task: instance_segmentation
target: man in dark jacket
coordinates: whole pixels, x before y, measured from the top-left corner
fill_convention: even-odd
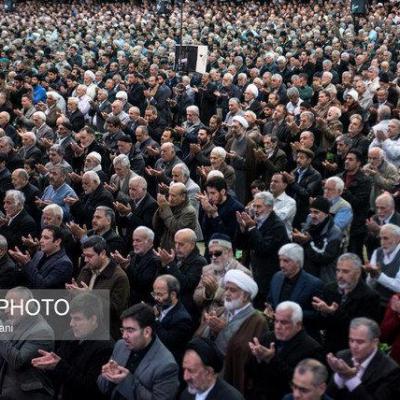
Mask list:
[[[70,204],[71,208],[70,208],[74,221],[79,224],[85,224],[89,229],[92,225],[92,220],[95,210],[99,206],[113,207],[113,197],[110,191],[106,190],[101,183],[98,174],[93,171],[87,171],[82,177],[82,185],[84,192],[84,194],[81,199],[77,198],[68,197],[64,199],[65,203]]]
[[[272,276],[279,269],[278,252],[279,248],[289,241],[285,225],[273,210],[274,200],[273,195],[268,192],[259,192],[254,196],[254,200],[252,204],[255,216],[253,220],[246,212],[237,213],[237,220],[241,229],[240,241],[250,253],[250,262],[252,269],[254,278],[259,288],[259,292],[254,302],[255,306],[262,306],[268,293]]]
[[[223,357],[213,342],[205,338],[195,337],[187,346],[182,365],[183,371],[183,377],[188,386],[181,395],[179,400],[192,400],[196,399],[197,395],[201,395],[207,393],[203,400],[245,400],[240,392],[217,375],[221,372],[223,365]]]
[[[345,160],[345,170],[342,174],[338,175],[345,183],[345,189],[342,195],[343,199],[349,202],[353,210],[353,218],[350,231],[349,251],[356,253],[360,258],[364,258],[362,252],[365,237],[367,232],[366,221],[368,214],[370,205],[369,201],[371,189],[371,179],[364,174],[361,170],[362,156],[360,152],[356,150],[350,150],[347,154]]]
[[[283,395],[289,391],[289,385],[295,368],[298,362],[306,358],[314,358],[320,361],[324,361],[324,355],[323,350],[320,344],[305,333],[302,325],[303,315],[301,307],[296,303],[290,301],[286,301],[279,304],[276,309],[274,323],[274,331],[266,334],[264,338],[259,342],[256,338],[249,343],[251,351],[255,358],[252,366],[254,373],[254,387],[252,395],[247,398],[254,400],[281,400]]]
[[[302,233],[295,229],[292,234],[292,240],[304,246],[305,252],[305,270],[327,283],[335,279],[335,272],[336,260],[340,253],[342,238],[342,232],[334,223],[333,217],[329,215],[330,203],[327,199],[320,196],[313,200],[310,206],[310,214]]]
[[[319,314],[319,325],[325,330],[324,339],[324,344],[327,351],[334,352],[341,350],[347,347],[350,321],[354,318],[364,316],[379,322],[380,314],[380,303],[379,294],[369,287],[362,278],[362,263],[360,258],[356,254],[350,253],[345,253],[338,258],[336,269],[336,280],[327,284],[323,289],[321,299],[317,295],[313,300],[313,306]]]
[[[0,289],[8,289],[17,286],[17,275],[16,266],[13,260],[9,257],[8,252],[8,245],[7,240],[4,236],[0,235]]]
[[[207,263],[206,259],[201,256],[196,244],[197,237],[194,231],[186,228],[178,231],[175,235],[174,241],[175,243],[175,251],[172,249],[170,253],[163,249],[160,249],[159,253],[162,265],[160,272],[170,274],[176,277],[180,284],[181,301],[189,313],[195,318],[199,316],[198,311],[193,299],[194,292],[200,280],[203,268]]]
[[[297,211],[293,223],[293,227],[299,228],[306,218],[308,214],[310,197],[318,195],[321,190],[321,174],[311,166],[312,161],[314,157],[314,153],[310,150],[305,148],[299,148],[297,151],[297,168],[290,174],[284,171],[283,173],[286,177],[289,184],[288,189],[288,194],[297,201]]]
[[[365,400],[371,400],[375,399],[384,400],[392,400],[400,397],[400,389],[398,383],[400,379],[400,369],[394,360],[379,350],[378,346],[379,342],[380,330],[378,324],[374,321],[367,318],[355,318],[350,322],[349,341],[349,349],[339,352],[336,357],[332,353],[328,353],[327,360],[334,374],[328,387],[327,393],[335,399],[352,400],[360,399]]]
[[[36,368],[47,371],[49,375],[58,388],[58,398],[64,400],[82,400],[90,398],[95,398],[101,400],[106,399],[101,394],[97,386],[97,377],[101,372],[101,368],[110,358],[113,348],[113,342],[107,339],[106,331],[102,325],[102,304],[96,296],[88,293],[77,295],[70,303],[70,324],[71,330],[66,333],[65,337],[56,353],[39,349],[40,356],[32,360],[32,365]]]
[[[174,276],[166,274],[167,275],[160,275],[155,281],[153,285],[153,291],[154,299],[156,303],[154,308],[157,318],[155,331],[158,337],[174,356],[178,363],[181,362],[186,344],[192,336],[194,328],[192,318],[184,306],[179,300],[180,284],[178,280]]]

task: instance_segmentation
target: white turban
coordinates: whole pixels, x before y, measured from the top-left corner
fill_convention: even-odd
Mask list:
[[[252,300],[256,296],[258,292],[258,288],[257,284],[252,277],[251,277],[244,272],[240,270],[236,269],[231,269],[225,274],[224,281],[224,285],[228,282],[232,283],[239,287],[242,290],[250,294]]]
[[[240,124],[246,129],[248,128],[248,123],[244,117],[242,116],[234,116],[232,119],[232,121],[236,121]]]
[[[357,91],[354,89],[352,89],[347,92],[347,96],[351,96],[354,100],[354,101],[358,101],[359,97]]]

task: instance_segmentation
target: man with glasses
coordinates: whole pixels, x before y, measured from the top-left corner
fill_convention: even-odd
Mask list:
[[[152,398],[163,400],[174,400],[179,386],[178,373],[178,366],[169,350],[165,347],[155,333],[156,322],[153,310],[149,305],[138,303],[123,312],[121,316],[122,322],[121,334],[123,338],[117,342],[109,362],[102,367],[102,372],[98,379],[98,385],[101,392],[114,400],[128,400]]]
[[[325,394],[326,388],[326,381],[328,377],[328,372],[325,366],[318,361],[310,358],[302,361],[296,366],[291,384],[292,392],[291,394],[287,394],[282,400],[331,400],[331,398]]]
[[[224,305],[223,304],[223,294],[224,296],[223,281],[224,277],[227,271],[234,269],[241,270],[247,274],[251,275],[250,271],[234,258],[232,243],[231,238],[227,235],[219,233],[212,234],[212,236],[208,245],[208,254],[211,260],[211,263],[203,267],[201,279],[194,293],[193,297],[196,304],[199,308],[206,308]]]

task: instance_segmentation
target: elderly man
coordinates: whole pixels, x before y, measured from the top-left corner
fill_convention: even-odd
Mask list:
[[[5,215],[0,221],[0,234],[4,236],[7,240],[9,248],[19,247],[20,249],[23,244],[22,237],[27,237],[30,235],[35,236],[38,230],[37,225],[31,215],[26,210],[24,207],[25,203],[25,197],[23,193],[17,190],[8,190],[6,193],[3,204]]]
[[[185,228],[177,231],[174,237],[174,249],[169,252],[167,250],[160,248],[158,253],[161,261],[162,267],[160,272],[170,274],[177,278],[181,287],[181,300],[183,304],[195,320],[200,315],[193,301],[193,295],[196,288],[199,283],[202,273],[202,269],[207,263],[205,258],[201,256],[199,250],[196,245],[197,238],[195,232],[191,229]]]
[[[280,302],[289,300],[297,303],[302,307],[305,327],[308,333],[318,337],[315,321],[317,314],[312,306],[312,301],[314,296],[320,296],[322,288],[322,284],[321,280],[303,270],[304,261],[304,250],[297,243],[290,243],[281,247],[278,252],[280,270],[273,275],[267,300],[268,300],[267,309],[268,312],[275,310]]]
[[[191,339],[193,332],[193,323],[190,315],[180,300],[180,284],[177,278],[169,274],[165,274],[157,277],[153,284],[153,294],[155,302],[154,311],[157,318],[156,323],[156,334],[163,343],[171,352],[174,356],[176,360],[180,363],[183,357],[184,349],[187,343]]]
[[[222,356],[213,343],[206,339],[196,337],[190,341],[186,347],[186,351],[184,356],[182,365],[183,371],[183,377],[188,386],[180,396],[179,400],[194,400],[200,396],[205,396],[203,400],[216,400],[220,399],[229,400],[244,400],[243,396],[233,387],[217,375],[221,372],[223,365]]]
[[[117,200],[121,202],[125,202],[129,200],[129,181],[138,175],[130,169],[130,161],[127,155],[120,154],[113,159],[113,165],[115,173],[111,176],[109,184],[105,182],[104,187],[112,193]]]
[[[387,223],[381,227],[379,235],[381,247],[377,248],[373,253],[370,262],[365,265],[365,270],[368,274],[367,283],[379,293],[381,306],[385,307],[393,294],[400,292],[400,227],[391,223]]]
[[[130,304],[135,304],[141,302],[152,304],[154,299],[151,295],[153,283],[159,272],[161,265],[159,258],[156,253],[153,246],[155,233],[149,228],[144,226],[138,226],[133,232],[132,237],[132,247],[133,251],[129,253],[128,257],[124,257],[117,251],[111,254],[112,259],[125,270],[129,280],[130,286]]]
[[[400,134],[400,119],[391,119],[388,124],[387,133],[385,133],[379,130],[375,132],[375,137],[371,144],[370,143],[370,148],[375,147],[379,147],[383,149],[385,153],[386,160],[390,163],[398,167],[400,166],[400,140],[399,142]]]
[[[76,198],[78,197],[74,190],[66,183],[66,180],[68,175],[68,171],[65,167],[61,166],[54,166],[49,172],[49,185],[45,189],[40,199],[37,200],[36,203],[38,207],[42,208],[51,203],[57,204],[63,208],[64,216],[65,220],[69,221],[70,215],[70,207],[68,203],[64,201],[67,197]]]
[[[331,205],[329,201],[323,197],[318,196],[310,204],[310,213],[302,232],[294,229],[292,236],[293,241],[301,244],[305,249],[305,269],[312,274],[327,283],[334,279],[335,275],[334,268],[335,270],[336,260],[340,252],[342,240],[342,232],[334,223],[333,217],[329,214]]]
[[[396,166],[385,160],[385,153],[380,147],[371,147],[368,152],[368,163],[364,165],[362,169],[365,174],[371,178],[372,182],[372,189],[370,195],[370,207],[373,211],[375,208],[375,200],[381,192],[386,191],[392,192],[398,183],[400,176]]]
[[[292,393],[285,396],[282,400],[309,400],[333,400],[325,394],[324,394],[327,388],[328,370],[322,363],[314,359],[308,358],[298,363],[294,371],[292,381],[291,383]]]
[[[156,396],[161,400],[175,400],[179,385],[178,372],[179,368],[173,356],[156,335],[155,328],[156,323],[153,309],[148,305],[140,303],[125,310],[121,315],[122,323],[122,339],[117,342],[110,360],[102,368],[102,373],[98,379],[98,385],[102,393],[113,399],[126,399],[130,400],[150,398]]]
[[[219,351],[225,356],[224,371],[223,378],[237,389],[245,395],[247,378],[249,372],[246,366],[250,356],[250,350],[247,343],[256,337],[260,337],[266,329],[266,321],[264,317],[255,310],[251,302],[257,294],[258,290],[256,282],[248,275],[243,271],[231,269],[225,274],[224,283],[225,296],[224,307],[205,313],[203,317],[202,323],[196,334],[199,336],[211,339],[216,345]]]
[[[72,126],[72,128],[74,132],[78,132],[84,127],[85,123],[84,117],[83,113],[79,110],[79,99],[76,97],[69,97],[67,101],[67,111],[66,115],[70,122]]]
[[[37,146],[37,140],[36,135],[32,132],[26,132],[21,135],[21,139],[22,145],[18,151],[18,155],[22,160],[32,159],[39,164],[42,158],[42,154],[41,150]]]
[[[204,125],[201,121],[199,115],[200,115],[199,108],[194,105],[187,107],[186,112],[187,120],[183,123],[181,127],[177,127],[176,130],[178,134],[182,135],[182,149],[184,157],[188,155],[190,151],[190,144],[196,144],[198,141],[198,132],[200,128],[204,127]]]
[[[256,114],[257,118],[260,117],[262,111],[262,107],[260,103],[257,99],[258,95],[259,95],[259,91],[256,85],[252,84],[249,84],[244,91],[243,95],[246,106],[244,110],[248,110],[252,111]]]
[[[166,142],[161,145],[160,154],[161,157],[156,161],[154,168],[148,167],[145,168],[146,173],[151,176],[155,178],[158,183],[170,184],[172,180],[172,170],[174,166],[182,162],[176,155],[175,148],[174,144],[170,142]]]
[[[101,132],[105,132],[105,121],[108,115],[111,111],[111,104],[108,100],[108,91],[103,88],[99,89],[98,88],[96,102],[92,101],[89,101],[91,108],[87,114],[91,117],[91,123],[97,130]]]
[[[313,298],[312,305],[319,314],[319,322],[324,330],[324,346],[328,351],[335,352],[345,348],[348,341],[348,332],[350,321],[354,318],[364,316],[378,321],[380,319],[379,306],[379,295],[366,284],[362,277],[362,263],[360,259],[356,254],[350,253],[345,253],[340,256],[337,262],[336,271],[336,280],[325,285],[322,291],[322,296]]]
[[[330,202],[330,206],[329,213],[333,216],[334,224],[340,229],[344,232],[346,242],[345,243],[346,247],[347,245],[349,236],[350,228],[353,216],[353,212],[350,203],[343,199],[342,195],[344,188],[344,183],[342,179],[338,177],[330,177],[325,181],[324,188],[324,197]]]
[[[108,118],[113,117],[118,118],[120,122],[122,125],[126,125],[130,121],[129,116],[124,110],[124,106],[122,101],[120,100],[115,100],[111,105],[111,112],[108,117]]]
[[[37,139],[37,143],[41,146],[47,148],[51,146],[55,142],[56,136],[52,128],[46,124],[46,115],[40,111],[36,111],[32,116],[32,121],[34,125],[33,132]]]
[[[306,358],[314,358],[321,361],[324,359],[323,350],[320,344],[308,335],[303,328],[303,315],[302,308],[296,303],[289,300],[279,303],[275,311],[274,326],[274,330],[268,333],[260,340],[256,338],[249,341],[249,347],[255,359],[252,365],[252,370],[254,378],[254,387],[248,399],[263,399],[280,400],[284,394],[289,391],[290,381],[297,363]]]
[[[246,137],[246,131],[248,124],[245,118],[241,116],[235,116],[232,120],[232,124],[230,128],[230,132],[233,137],[229,139],[226,145],[226,150],[230,165],[235,169],[236,180],[234,189],[238,197],[238,200],[244,204],[246,204],[250,198],[249,185],[255,178],[255,162],[254,155],[255,143],[250,139]]]
[[[400,368],[391,358],[378,349],[380,332],[378,324],[374,321],[367,318],[355,318],[350,322],[349,337],[349,349],[340,351],[336,356],[331,353],[328,354],[327,359],[328,363],[334,374],[332,379],[328,387],[327,393],[334,398],[343,399],[361,399],[370,400],[374,399],[387,400],[398,398],[400,394],[398,384],[400,377]]]
[[[32,98],[29,94],[25,94],[21,99],[22,109],[17,109],[13,111],[17,118],[15,119],[16,126],[22,127],[28,130],[32,129],[35,126],[31,118],[36,111],[36,109],[33,104]]]
[[[34,298],[29,289],[22,287],[17,287],[8,291],[5,297],[9,302],[13,301],[15,306],[12,313],[10,307],[6,312],[6,321],[4,326],[8,326],[12,328],[12,332],[7,339],[0,342],[0,361],[2,365],[0,390],[4,398],[24,400],[50,400],[54,398],[54,391],[51,379],[42,371],[36,370],[31,364],[32,359],[38,355],[40,350],[51,352],[54,350],[54,333],[52,329],[40,314],[28,315],[26,311],[26,303]],[[27,386],[23,383],[30,382]],[[23,369],[20,365],[24,365]]]
[[[2,136],[4,137],[0,137],[0,151],[1,153],[5,153],[7,156],[7,161],[6,165],[7,167],[10,171],[11,172],[18,168],[22,168],[23,166],[23,159],[22,159],[14,148],[14,143],[13,141],[10,137],[6,136]]]
[[[232,269],[236,269],[241,270],[250,275],[251,275],[251,272],[234,258],[232,243],[231,238],[226,235],[217,233],[212,235],[209,243],[208,244],[208,254],[211,260],[211,263],[203,267],[201,279],[194,293],[193,297],[196,304],[199,308],[214,307],[223,305],[223,296],[224,292],[223,285],[223,280],[226,272]]]
[[[278,261],[277,252],[280,247],[289,241],[285,225],[273,210],[274,204],[274,199],[272,194],[268,192],[260,192],[255,194],[252,206],[254,214],[254,220],[245,212],[237,212],[236,217],[240,228],[241,234],[240,238],[243,243],[241,247],[249,250],[250,254],[250,262],[255,281],[256,281],[259,289],[259,295],[254,303],[258,306],[262,306],[269,289],[272,276],[274,272],[278,270]]]
[[[376,213],[370,218],[366,221],[368,232],[366,243],[365,242],[369,257],[375,249],[379,247],[379,236],[380,230],[382,225],[390,223],[395,225],[400,226],[400,214],[395,209],[395,201],[393,195],[388,192],[384,192],[376,198],[375,203],[375,207]]]
[[[188,228],[195,230],[197,218],[196,210],[189,203],[187,196],[187,191],[186,186],[182,183],[174,183],[169,187],[168,201],[165,195],[159,194],[157,196],[158,209],[154,215],[153,220],[153,225],[155,232],[157,232],[160,245],[163,249],[170,250],[173,246],[174,235],[179,229]]]
[[[69,196],[64,199],[65,203],[70,205],[72,216],[75,222],[86,226],[90,228],[91,227],[91,223],[95,209],[99,206],[113,207],[113,197],[111,193],[104,188],[97,173],[93,171],[88,171],[83,174],[82,179],[83,196],[79,198],[76,196]]]

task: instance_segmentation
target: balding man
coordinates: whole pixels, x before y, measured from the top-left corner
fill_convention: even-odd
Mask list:
[[[197,237],[193,229],[184,228],[177,231],[174,237],[174,249],[170,251],[163,249],[158,250],[162,266],[160,272],[170,274],[177,278],[181,287],[181,299],[184,306],[195,319],[199,317],[199,313],[193,299],[194,292],[200,280],[203,268],[207,263],[206,259],[201,255],[196,245]]]
[[[192,205],[190,205],[187,195],[187,190],[184,184],[179,182],[170,185],[168,199],[163,194],[158,194],[157,201],[159,207],[153,218],[153,227],[158,236],[158,240],[162,249],[170,250],[173,246],[175,233],[179,230],[185,228],[196,229],[197,216],[196,211]]]
[[[18,156],[25,160],[32,159],[38,163],[40,163],[42,156],[41,150],[37,146],[37,140],[36,135],[32,132],[26,132],[21,135],[21,139],[22,145],[18,151]]]
[[[370,206],[373,211],[375,208],[375,201],[379,193],[386,190],[390,192],[393,191],[398,182],[400,177],[396,166],[385,160],[385,153],[381,148],[377,147],[369,148],[368,155],[368,163],[362,167],[365,174],[371,177],[372,183],[372,189],[370,195]]]

